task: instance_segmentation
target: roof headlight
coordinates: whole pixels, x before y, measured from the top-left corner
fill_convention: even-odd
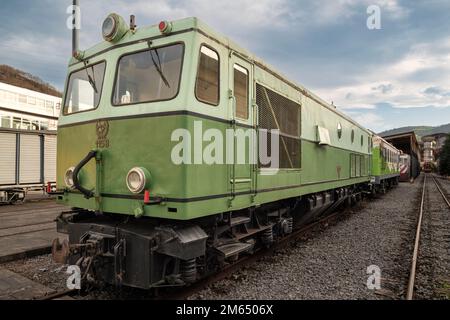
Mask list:
[[[105,19],[102,25],[102,35],[105,41],[112,42],[116,42],[122,38],[128,30],[128,26],[127,25],[122,17],[114,13],[112,13]]]

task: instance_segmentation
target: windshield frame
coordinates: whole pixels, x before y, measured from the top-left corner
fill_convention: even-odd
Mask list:
[[[96,110],[99,106],[101,102],[103,93],[103,89],[105,82],[105,76],[107,72],[108,63],[105,58],[104,60],[100,60],[93,63],[87,64],[81,68],[75,70],[69,73],[68,77],[67,78],[67,86],[65,89],[64,99],[64,103],[62,105],[62,113],[64,116],[68,116],[76,114],[88,112]],[[71,76],[76,73],[81,71],[95,66],[102,63],[105,63],[105,67],[102,80],[102,84],[101,89],[97,88],[98,91],[99,89],[99,99],[97,104],[94,108],[68,113],[67,110],[68,106],[66,106],[67,99],[69,98],[69,92]]]
[[[114,107],[124,107],[134,105],[153,103],[157,102],[170,101],[176,99],[179,95],[181,88],[183,72],[185,67],[184,62],[185,62],[186,46],[184,41],[177,41],[166,44],[163,44],[159,46],[149,47],[142,49],[125,53],[119,56],[116,62],[116,68],[114,77],[114,81],[112,89],[111,100],[111,105]],[[176,45],[181,44],[182,48],[181,66],[179,75],[177,92],[173,97],[165,99],[161,99],[145,101],[133,102],[125,104],[114,104],[114,96],[116,91],[116,87],[118,83],[118,79],[120,62],[123,57],[148,51],[158,49],[164,48]]]

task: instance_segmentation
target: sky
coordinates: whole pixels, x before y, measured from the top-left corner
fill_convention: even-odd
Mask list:
[[[303,85],[353,118],[366,127],[376,132],[411,125],[438,125],[450,123],[450,0],[405,1],[401,0],[228,0],[133,0],[80,0],[81,10],[80,48],[87,48],[101,41],[101,25],[104,18],[113,11],[121,15],[127,20],[130,14],[135,14],[138,26],[155,24],[162,20],[173,20],[193,16],[197,17],[249,50],[289,78]],[[0,2],[0,30],[2,37],[0,44],[0,64],[7,64],[38,76],[62,91],[67,65],[71,52],[71,31],[66,27],[67,9],[72,0],[16,0]],[[368,9],[375,5],[380,11],[379,29],[368,29],[367,20],[372,21],[374,11]]]

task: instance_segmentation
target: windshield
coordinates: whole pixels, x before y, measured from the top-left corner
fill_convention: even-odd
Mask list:
[[[64,110],[64,114],[70,114],[95,109],[98,105],[100,100],[106,64],[105,61],[97,64],[89,66],[81,70],[75,72],[70,75],[68,88],[65,101]]]
[[[164,47],[151,49],[123,56],[119,62],[115,86],[113,101],[113,105],[122,105],[165,100],[169,100],[175,97],[178,93],[181,75],[184,47],[181,43]]]

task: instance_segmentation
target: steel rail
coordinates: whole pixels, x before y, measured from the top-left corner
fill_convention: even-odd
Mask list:
[[[419,215],[419,219],[417,225],[415,238],[415,242],[412,260],[409,279],[407,290],[406,300],[413,300],[414,291],[414,287],[416,275],[416,271],[418,256],[419,247],[423,216],[424,203],[427,178],[428,174],[425,174],[423,185],[421,202]]]
[[[434,182],[438,190],[443,198],[444,202],[445,201],[449,208],[450,208],[450,202],[447,198],[442,189],[439,185],[435,176],[432,176]]]
[[[423,186],[421,203],[419,216],[419,220],[417,225],[415,243],[412,261],[408,286],[406,300],[413,300],[415,279],[416,277],[416,271],[418,255],[420,240],[420,236],[422,227],[423,213],[425,195],[426,185],[426,181],[429,174],[425,174]],[[437,181],[435,176],[431,175],[432,179],[443,199],[450,209],[450,202],[447,198],[445,194]]]
[[[47,300],[55,300],[62,297],[67,296],[69,296],[77,292],[79,290],[73,289],[67,289],[69,290],[65,290],[54,293],[44,296],[33,299],[36,300],[42,300],[40,301]]]

